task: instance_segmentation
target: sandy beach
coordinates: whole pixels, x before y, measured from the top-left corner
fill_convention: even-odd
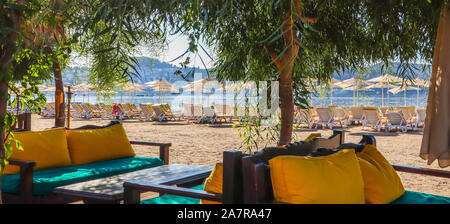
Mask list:
[[[173,144],[170,150],[170,163],[192,164],[213,165],[222,160],[222,152],[226,150],[239,150],[240,140],[237,134],[238,128],[234,128],[231,124],[227,123],[217,125],[188,123],[187,121],[151,122],[147,122],[136,120],[124,120],[123,123],[129,139],[134,140],[161,142],[169,142]],[[436,161],[430,166],[418,156],[422,139],[422,131],[394,132],[386,133],[367,128],[364,131],[361,126],[351,126],[345,129],[346,133],[346,142],[358,143],[362,135],[368,133],[373,134],[377,140],[377,147],[387,159],[390,163],[428,168],[439,169]],[[399,172],[401,179],[406,190],[408,190],[450,197],[450,187],[448,179],[421,175],[409,174]],[[54,123],[54,119],[50,118],[42,118],[38,115],[32,115],[32,130],[41,130],[52,127]],[[300,128],[295,133],[298,139],[303,139],[313,132],[321,132],[323,137],[331,136],[333,130],[325,129],[314,129]],[[88,124],[101,125],[109,124],[110,120],[100,119],[95,119],[86,120],[82,119],[71,119],[71,128],[77,127]],[[156,148],[138,146],[134,148],[138,156],[156,156],[158,151]],[[450,170],[450,168],[446,168],[443,170]]]

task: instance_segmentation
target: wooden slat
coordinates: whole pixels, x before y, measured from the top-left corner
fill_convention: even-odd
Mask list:
[[[402,172],[417,174],[446,178],[450,178],[450,171],[433,169],[417,167],[392,164],[395,170]]]

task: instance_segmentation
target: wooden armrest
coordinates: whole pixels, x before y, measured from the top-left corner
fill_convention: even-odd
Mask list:
[[[30,203],[32,202],[33,180],[33,169],[37,162],[26,160],[12,159],[8,159],[9,164],[11,165],[20,166],[20,199],[22,203]]]
[[[26,160],[14,159],[9,159],[6,161],[8,161],[10,165],[14,165],[22,167],[33,167],[37,164],[36,163],[35,161]]]
[[[392,164],[393,168],[398,171],[403,172],[418,174],[433,176],[437,177],[450,178],[450,171],[433,169],[417,167],[407,166],[402,165]]]
[[[202,190],[198,190],[187,188],[156,184],[145,183],[131,182],[126,182],[123,184],[124,190],[124,203],[129,204],[135,204],[140,203],[140,191],[150,191],[181,196],[201,199],[222,202],[222,196],[217,194],[212,194]]]
[[[155,146],[169,146],[170,148],[171,144],[172,143],[161,143],[155,142],[139,141],[130,141],[130,144],[139,145]]]
[[[155,142],[139,141],[130,141],[130,144],[136,145],[155,146],[159,146],[160,148],[160,158],[163,160],[166,165],[169,164],[169,148],[171,145],[171,143],[159,143]]]

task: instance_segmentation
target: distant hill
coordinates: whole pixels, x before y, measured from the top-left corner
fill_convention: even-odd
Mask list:
[[[138,57],[139,66],[137,67],[140,77],[133,77],[134,82],[141,84],[151,81],[161,79],[165,80],[172,83],[178,81],[184,81],[183,75],[187,81],[193,81],[193,77],[191,73],[193,72],[202,74],[202,77],[207,77],[208,75],[206,69],[196,68],[190,67],[186,68],[182,68],[168,63],[159,61],[158,59],[154,59],[146,57]],[[74,67],[67,67],[63,72],[63,79],[64,83],[73,85],[81,83],[86,82],[89,72],[89,67],[82,67],[76,66]],[[176,76],[175,72],[180,72],[182,73]]]
[[[368,71],[363,72],[362,74],[356,71],[345,71],[335,72],[333,77],[339,80],[344,80],[352,78],[361,75],[361,78],[365,80],[380,76],[380,75],[388,73],[388,74],[400,76],[400,75],[404,69],[406,75],[412,78],[430,79],[431,75],[431,65],[425,64],[410,64],[409,67],[405,65],[402,66],[400,63],[392,63],[391,68],[389,69],[384,68],[379,64],[375,64],[369,67]]]
[[[147,82],[159,79],[162,79],[170,82],[183,81],[183,75],[185,76],[191,72],[201,73],[203,78],[208,76],[206,69],[197,68],[193,71],[194,68],[190,67],[186,68],[179,67],[159,60],[146,57],[138,57],[139,65],[138,69],[141,76],[139,77],[134,77],[134,81],[141,84]],[[63,79],[64,83],[73,85],[88,81],[87,80],[88,72],[88,67],[67,67],[63,72]],[[369,79],[385,73],[396,75],[402,68],[399,63],[393,63],[390,71],[383,70],[380,64],[373,65],[369,71],[362,75],[362,79]],[[410,69],[414,71],[412,75],[408,70],[408,75],[425,79],[429,79],[431,72],[431,65],[417,64],[413,64]],[[343,80],[358,76],[359,73],[355,71],[343,71],[334,73],[333,77],[339,80]],[[193,76],[191,74],[186,77],[188,81],[193,81]],[[176,71],[181,72],[182,75],[176,75]],[[423,67],[426,70],[422,71]]]

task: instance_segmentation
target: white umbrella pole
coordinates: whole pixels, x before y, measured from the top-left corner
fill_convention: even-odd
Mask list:
[[[416,103],[416,107],[419,107],[419,86],[417,86],[417,90]]]
[[[406,106],[406,91],[408,90],[404,90],[404,106]]]
[[[383,89],[384,91],[383,87],[381,88],[382,94],[382,107],[384,107],[384,93]]]
[[[390,96],[389,92],[390,88],[388,87],[387,91],[388,105],[389,107],[390,105]]]
[[[355,101],[356,103],[355,98],[355,87],[353,90],[353,105],[356,106]]]
[[[333,96],[333,87],[331,87],[331,88],[330,92],[331,90],[330,95],[330,101],[332,102],[330,102],[332,106],[333,104],[333,98],[332,100]]]

